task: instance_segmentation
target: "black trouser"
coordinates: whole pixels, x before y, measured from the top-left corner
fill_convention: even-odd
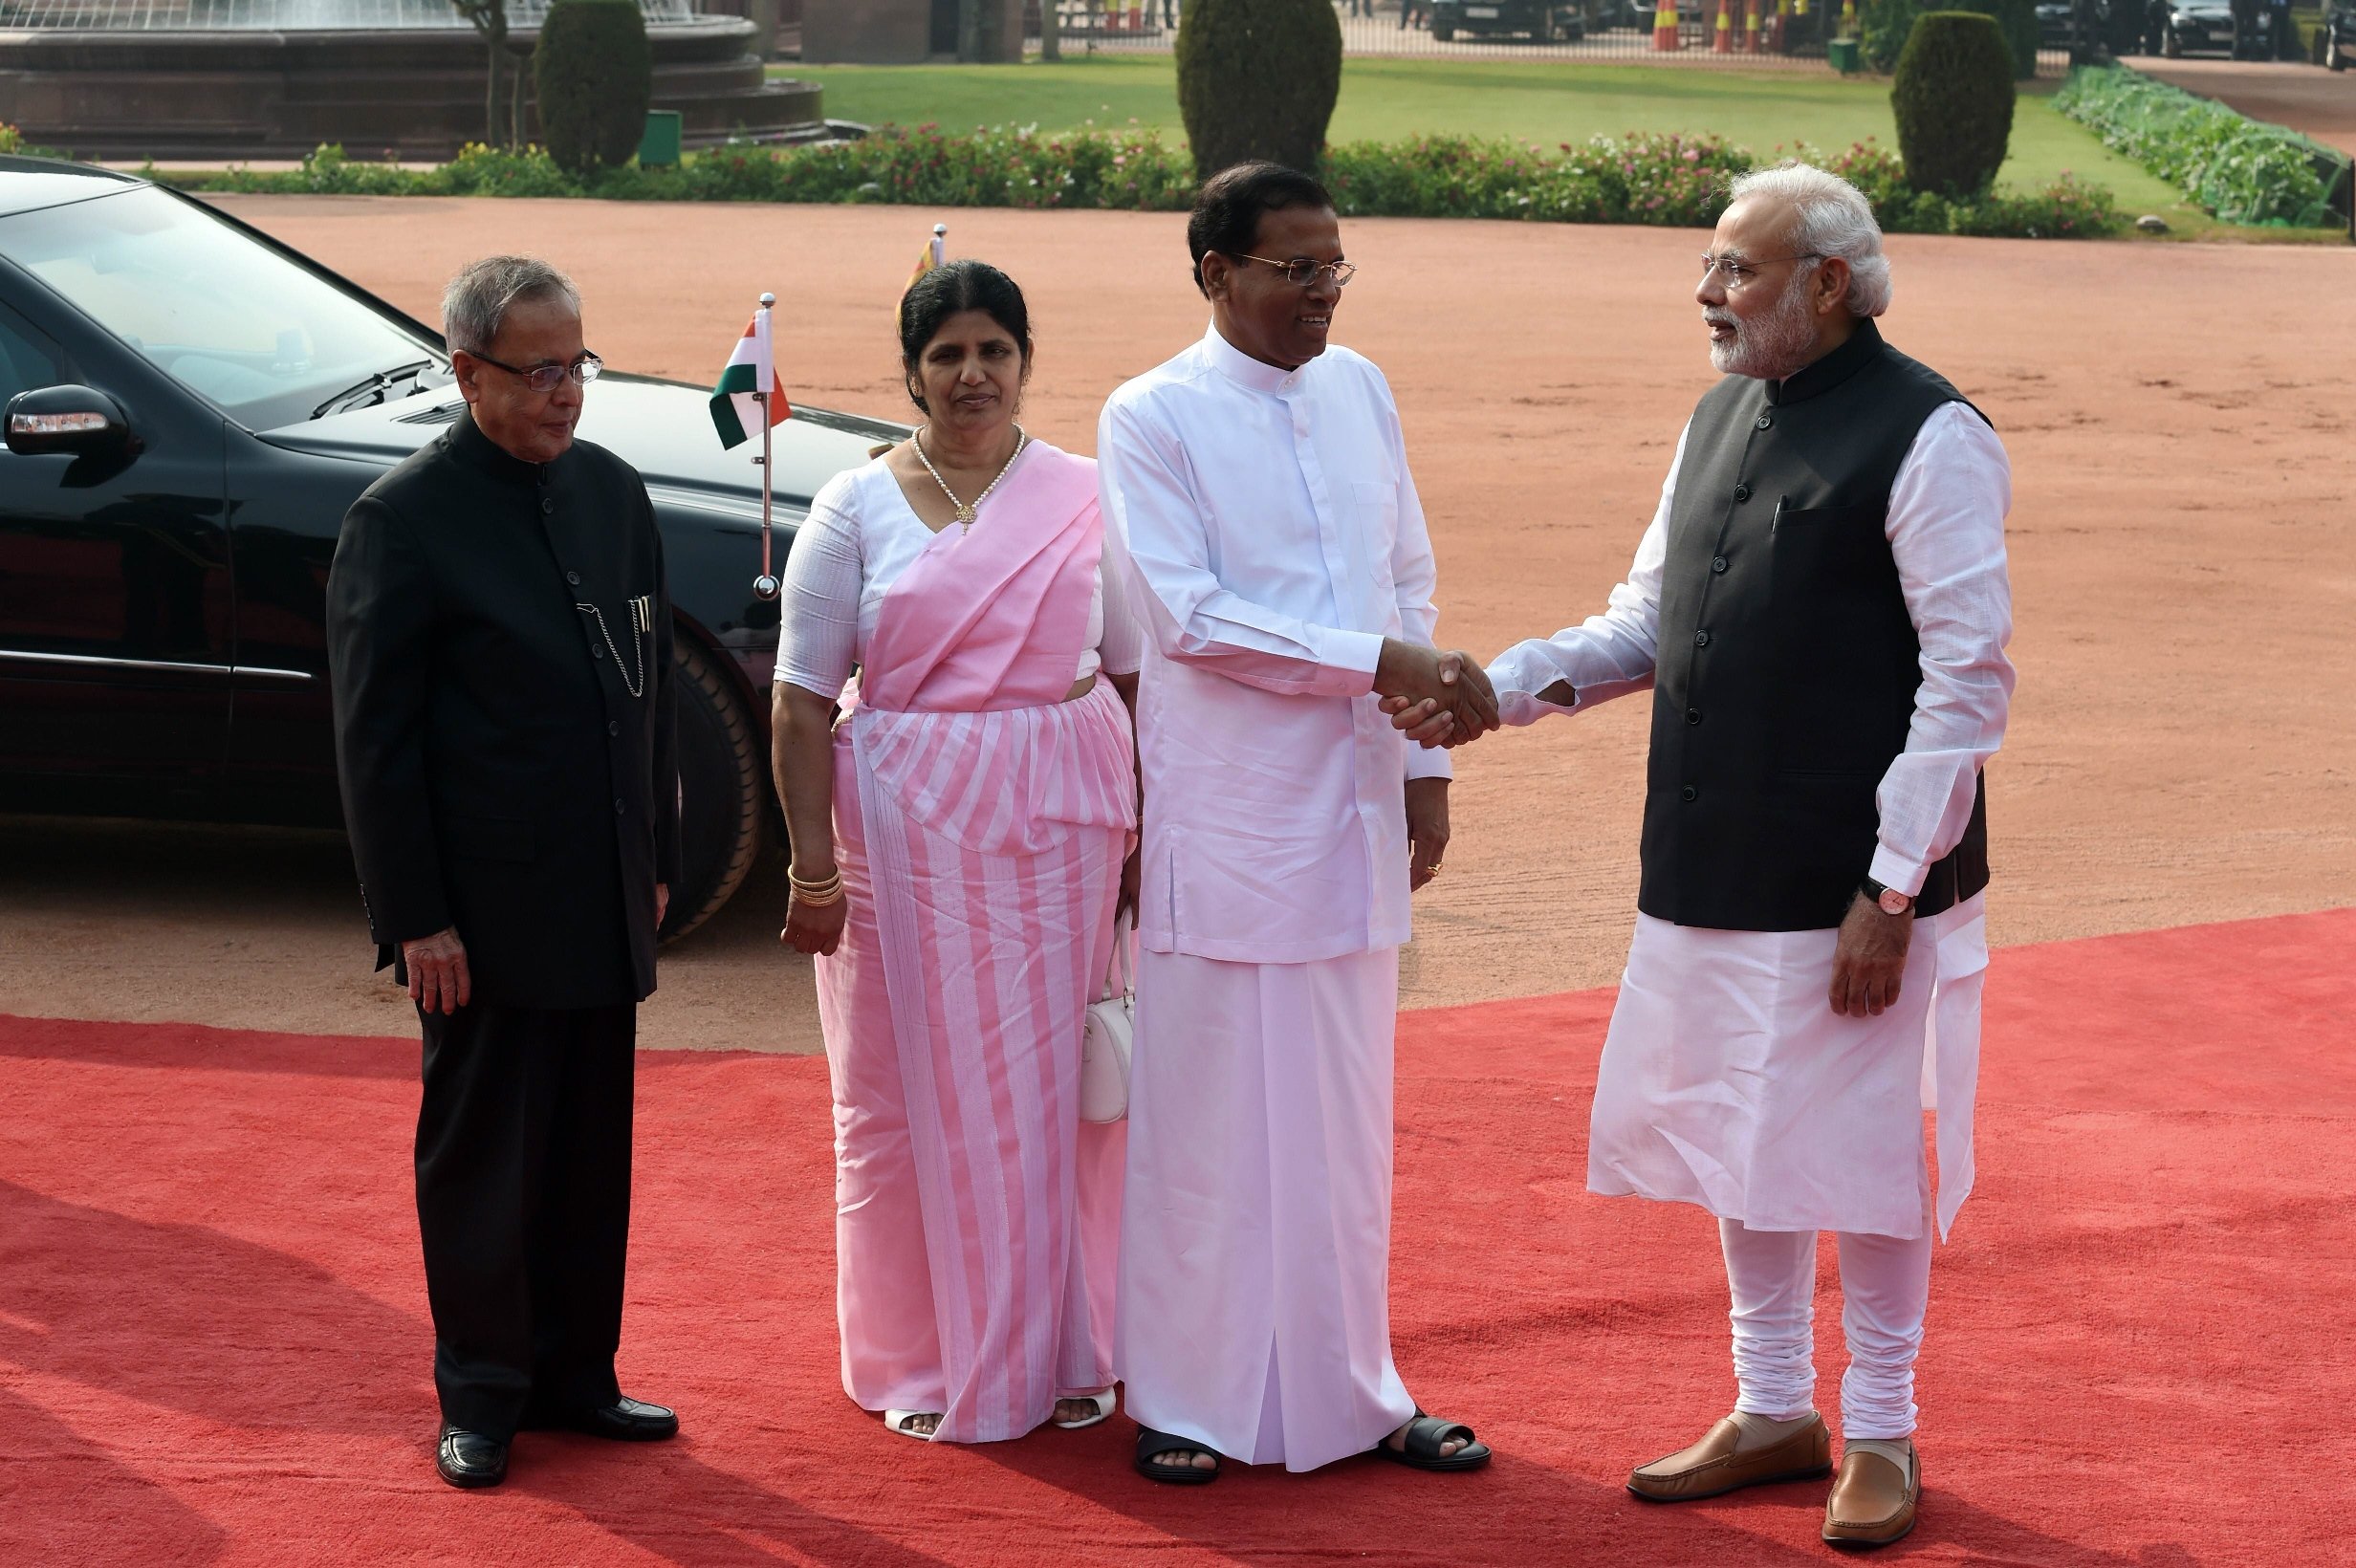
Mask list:
[[[451,1015],[423,1013],[424,1088],[416,1143],[417,1199],[429,1300],[436,1332],[435,1379],[445,1422],[505,1441],[523,1426],[612,1403],[619,1396],[614,1368],[622,1315],[628,1225],[635,1028],[634,1004],[566,1010],[469,1006]]]

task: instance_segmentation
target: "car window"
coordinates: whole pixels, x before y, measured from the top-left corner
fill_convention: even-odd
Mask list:
[[[296,263],[193,205],[143,185],[110,196],[0,217],[0,250],[174,379],[251,428],[266,429],[308,419],[322,403],[374,375],[440,356],[440,350]]]
[[[56,384],[64,379],[61,362],[54,346],[20,321],[11,312],[0,307],[0,408],[20,392]]]

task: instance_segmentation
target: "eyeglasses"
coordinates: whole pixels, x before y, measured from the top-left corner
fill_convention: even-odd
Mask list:
[[[1277,269],[1296,286],[1305,289],[1314,285],[1320,273],[1330,273],[1337,288],[1345,286],[1359,269],[1356,265],[1346,262],[1320,262],[1307,258],[1281,261],[1242,253],[1233,253],[1236,259],[1260,263]]]
[[[567,376],[583,387],[596,380],[602,371],[602,361],[594,354],[586,353],[569,363],[545,363],[528,368],[512,365],[476,351],[463,351],[481,361],[522,378],[528,388],[535,394],[545,394],[554,390]]]
[[[1713,271],[1723,276],[1728,290],[1739,289],[1756,277],[1760,269],[1782,262],[1825,258],[1821,253],[1811,252],[1783,257],[1750,261],[1704,252],[1702,256],[1702,282],[1707,283]]]

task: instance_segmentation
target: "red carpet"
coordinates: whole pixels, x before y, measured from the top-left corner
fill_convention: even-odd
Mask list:
[[[1822,1486],[1797,1485],[1672,1510],[1639,1504],[1619,1489],[1627,1466],[1686,1443],[1732,1399],[1712,1226],[1696,1212],[1582,1193],[1584,1118],[1609,995],[1595,992],[1409,1015],[1402,1027],[1395,1322],[1402,1369],[1427,1405],[1475,1422],[1501,1458],[1478,1477],[1426,1476],[1359,1462],[1306,1478],[1235,1470],[1210,1490],[1163,1490],[1127,1471],[1128,1424],[978,1449],[933,1449],[889,1436],[842,1399],[835,1377],[825,1070],[818,1060],[662,1054],[641,1057],[639,1176],[624,1387],[682,1406],[688,1435],[654,1449],[527,1435],[504,1492],[459,1495],[432,1477],[429,1345],[407,1182],[415,1044],[0,1018],[0,1557],[11,1563],[862,1563],[1316,1562],[1739,1565],[1818,1561]],[[2352,1562],[2345,1441],[2356,1401],[2356,1234],[2348,1165],[2356,1144],[2356,910],[2002,951],[1992,975],[1977,1194],[1938,1263],[1922,1390],[1928,1485],[1920,1530],[1893,1560],[2116,1567]],[[1821,1363],[1838,1369],[1831,1291],[1820,1315]]]

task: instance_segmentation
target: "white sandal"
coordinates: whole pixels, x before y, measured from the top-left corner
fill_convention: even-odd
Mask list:
[[[1057,1421],[1052,1424],[1061,1429],[1074,1430],[1086,1428],[1106,1421],[1115,1411],[1117,1401],[1116,1389],[1109,1387],[1098,1393],[1065,1397],[1058,1403],[1083,1401],[1092,1402],[1096,1413],[1080,1421]]]
[[[928,1443],[934,1441],[941,1417],[936,1412],[888,1409],[883,1413],[887,1431],[918,1441]],[[919,1416],[934,1415],[936,1425],[932,1431],[921,1431],[910,1429],[905,1424]]]

